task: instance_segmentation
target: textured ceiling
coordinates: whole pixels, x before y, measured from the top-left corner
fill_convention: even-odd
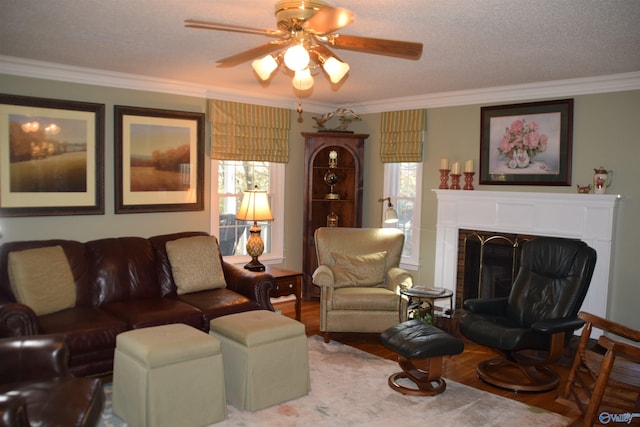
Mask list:
[[[344,34],[422,42],[424,47],[422,59],[414,61],[342,50],[333,51],[352,66],[349,75],[340,85],[332,87],[324,76],[317,76],[313,91],[305,98],[309,101],[334,105],[355,105],[420,95],[615,74],[640,71],[640,0],[426,0],[398,1],[378,0],[330,1],[355,12],[355,22],[339,32]],[[0,55],[186,83],[206,87],[214,93],[241,94],[252,97],[298,100],[289,77],[280,72],[266,84],[261,84],[255,76],[249,62],[230,68],[216,68],[217,60],[264,43],[271,39],[255,35],[184,28],[184,19],[193,18],[275,29],[274,0],[0,0]]]

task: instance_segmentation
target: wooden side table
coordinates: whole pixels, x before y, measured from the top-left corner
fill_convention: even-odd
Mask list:
[[[271,297],[275,298],[294,294],[296,299],[295,304],[296,321],[301,321],[301,292],[304,273],[268,265],[267,264],[265,272],[273,276],[276,284],[276,289],[272,290]]]
[[[449,310],[442,310],[443,315],[450,316],[453,311],[453,290],[445,289],[439,294],[434,294],[422,292],[412,288],[408,289],[401,289],[401,294],[407,296],[409,300],[409,309],[410,311],[420,306],[422,302],[426,303],[429,311],[432,316],[434,316],[436,311],[439,307],[435,306],[434,302],[438,299],[449,298]]]

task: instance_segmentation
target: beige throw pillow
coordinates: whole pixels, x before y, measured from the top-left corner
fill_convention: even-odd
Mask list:
[[[30,307],[39,316],[56,312],[65,309],[74,307],[76,303],[76,290],[73,275],[67,258],[61,246],[52,246],[8,253],[8,273],[12,289],[17,301]]]
[[[218,245],[214,236],[194,236],[166,242],[166,248],[178,294],[180,295],[199,291],[227,287],[223,272]]]
[[[384,282],[384,278],[386,263],[386,257],[387,251],[355,256],[336,253],[331,253],[335,263],[333,267],[334,277],[334,287],[374,286]]]

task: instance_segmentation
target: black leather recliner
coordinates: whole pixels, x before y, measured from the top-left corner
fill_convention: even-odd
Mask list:
[[[574,331],[584,325],[577,315],[586,295],[596,263],[596,251],[582,241],[562,238],[539,237],[524,243],[522,248],[520,269],[514,281],[509,297],[501,298],[473,299],[464,302],[465,311],[460,322],[460,329],[463,335],[477,343],[497,350],[503,357],[481,362],[476,369],[479,377],[489,384],[516,391],[548,391],[559,385],[559,375],[548,366],[559,360]]]
[[[101,381],[97,378],[75,377],[68,370],[69,352],[62,336],[35,336],[0,339],[0,417],[0,427],[45,426],[56,426],[73,427],[96,426],[100,421],[105,399]]]

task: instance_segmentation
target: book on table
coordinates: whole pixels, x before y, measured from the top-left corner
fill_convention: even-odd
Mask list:
[[[409,295],[422,296],[431,297],[435,297],[443,295],[446,291],[446,289],[442,288],[423,286],[414,286],[404,291]]]

